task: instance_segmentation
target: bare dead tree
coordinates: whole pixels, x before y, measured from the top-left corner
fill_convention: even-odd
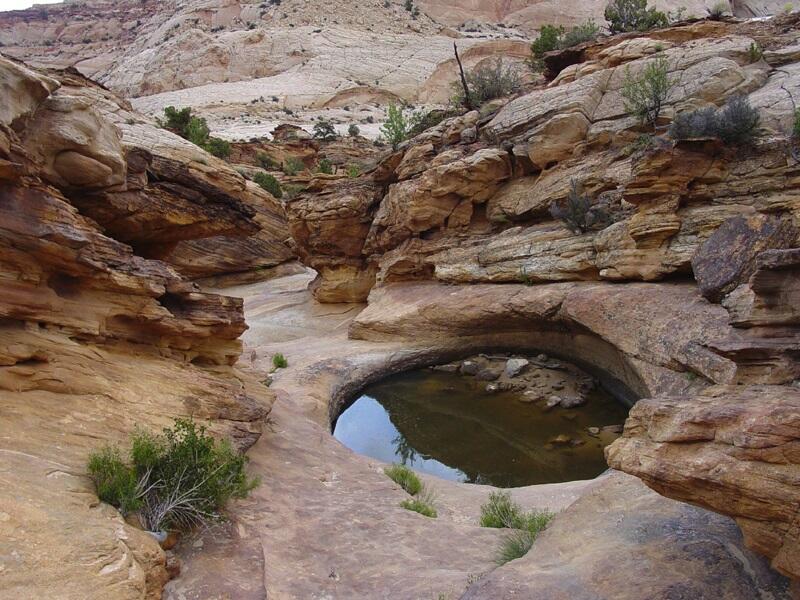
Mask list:
[[[467,81],[461,61],[458,52],[456,43],[454,40],[453,44],[455,56],[459,68],[461,81],[464,91],[464,105],[467,110],[473,110],[472,102]]]

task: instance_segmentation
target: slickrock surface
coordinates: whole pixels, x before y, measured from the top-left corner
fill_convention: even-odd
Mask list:
[[[243,361],[266,372],[274,351],[284,352],[290,366],[274,373],[271,388],[278,396],[272,412],[273,428],[250,449],[251,467],[265,478],[252,497],[234,508],[235,532],[202,536],[198,548],[186,549],[181,577],[167,584],[166,598],[226,597],[241,598],[415,598],[490,598],[669,598],[679,593],[691,598],[788,598],[787,581],[768,569],[766,561],[743,547],[740,533],[730,519],[656,495],[635,478],[619,473],[592,481],[514,488],[513,498],[527,509],[548,507],[560,512],[526,557],[498,568],[493,561],[505,532],[478,527],[480,506],[493,488],[423,477],[436,491],[439,517],[431,520],[397,506],[407,495],[382,473],[383,464],[345,449],[330,435],[329,420],[365,384],[392,372],[465,356],[496,343],[527,349],[548,338],[520,328],[516,336],[505,325],[526,323],[526,316],[515,311],[523,304],[533,313],[549,315],[554,302],[524,286],[477,286],[498,289],[496,297],[483,296],[472,304],[445,300],[455,291],[451,286],[429,285],[425,291],[400,284],[386,289],[394,294],[375,298],[363,313],[361,304],[321,305],[312,300],[306,287],[311,275],[299,275],[227,291],[245,298],[245,313],[251,328],[245,333]],[[627,354],[613,345],[636,325],[624,319],[590,326],[611,341],[591,358],[600,367],[609,353]],[[390,325],[373,340],[347,338],[347,328],[366,332],[371,315],[385,314]],[[669,317],[640,334],[643,345],[657,344]],[[663,366],[664,378],[690,388],[697,384]],[[421,303],[455,321],[452,330],[432,319]],[[644,359],[628,362],[632,378],[646,371]],[[521,297],[517,304],[500,305],[491,302],[501,294]],[[539,286],[562,295],[563,285]],[[458,320],[470,326],[472,335],[465,335]],[[590,334],[573,343],[583,348]]]
[[[601,43],[591,58],[565,68],[553,82],[510,101],[490,118],[471,113],[442,122],[391,154],[364,181],[321,181],[287,205],[288,218],[303,261],[320,272],[315,294],[322,301],[365,299],[371,285],[406,279],[432,279],[452,283],[568,281],[572,280],[653,281],[683,275],[704,264],[698,251],[707,239],[723,255],[737,250],[723,246],[711,235],[730,219],[783,223],[777,233],[756,228],[749,244],[748,266],[724,285],[726,293],[749,276],[759,250],[793,248],[797,242],[796,220],[800,207],[797,180],[800,167],[787,150],[795,103],[800,102],[800,79],[789,65],[750,60],[749,48],[756,40],[734,30],[735,25],[702,22],[665,30],[655,37],[615,38]],[[764,133],[754,148],[738,152],[707,141],[672,143],[661,137],[642,150],[635,143],[641,131],[635,119],[628,117],[620,92],[625,74],[643,69],[658,49],[663,49],[674,85],[664,111],[665,124],[677,112],[713,103],[720,104],[733,95],[746,94],[760,112]],[[612,215],[610,225],[577,232],[550,216],[549,207],[565,200],[573,180]],[[797,30],[772,39],[775,46],[797,44]],[[776,31],[790,29],[798,17],[790,16]]]
[[[0,113],[0,425],[0,594],[4,598],[159,598],[167,577],[164,553],[152,537],[126,524],[116,510],[100,503],[86,474],[87,455],[107,442],[124,443],[136,425],[157,431],[177,417],[191,415],[244,450],[257,440],[274,397],[251,373],[231,367],[241,352],[240,334],[246,329],[241,300],[200,291],[168,264],[136,255],[131,246],[105,234],[113,231],[131,243],[146,243],[154,230],[161,230],[166,241],[233,231],[248,233],[258,231],[242,180],[223,165],[216,171],[198,169],[191,158],[196,152],[151,125],[139,125],[139,130],[163,137],[185,153],[146,152],[142,146],[120,134],[111,115],[127,114],[124,103],[72,73],[63,74],[63,83],[0,58],[0,80],[13,83],[14,92]],[[123,212],[139,200],[151,212]],[[96,221],[81,212],[97,206]],[[201,218],[198,206],[205,206],[209,213]]]

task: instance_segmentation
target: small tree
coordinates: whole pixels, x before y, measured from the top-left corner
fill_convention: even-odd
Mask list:
[[[231,147],[229,142],[220,138],[210,137],[204,145],[204,148],[213,155],[219,158],[225,159],[229,157],[231,153]]]
[[[668,72],[669,64],[665,56],[659,55],[653,60],[649,61],[640,74],[635,77],[627,67],[622,89],[622,94],[626,110],[638,117],[642,123],[655,128],[664,103],[674,82],[669,79]]]
[[[351,137],[358,137],[360,134],[360,128],[355,123],[351,123],[348,128],[348,136]]]
[[[409,124],[404,114],[403,108],[393,104],[388,107],[386,122],[381,126],[380,130],[386,139],[392,146],[395,151],[401,143],[407,138],[409,129]]]
[[[320,118],[315,124],[313,128],[313,137],[325,141],[329,141],[334,140],[338,137],[335,129],[332,123],[326,119]]]
[[[247,459],[244,455],[235,451],[227,441],[218,442],[190,419],[177,419],[173,427],[164,429],[162,434],[158,435],[139,430],[134,433],[128,462],[124,461],[119,449],[108,446],[89,456],[88,469],[100,499],[116,507],[124,514],[136,513],[143,527],[151,531],[171,530],[190,530],[196,526],[220,520],[224,506],[231,498],[244,498],[258,484],[257,480],[248,478],[244,469]]]
[[[612,0],[605,8],[604,15],[612,34],[621,32],[636,31],[644,31],[657,27],[668,26],[668,20],[666,14],[653,8],[647,8],[647,0]]]
[[[277,179],[273,176],[269,174],[260,172],[253,177],[253,181],[263,189],[271,194],[274,198],[280,199],[283,195],[281,186]]]

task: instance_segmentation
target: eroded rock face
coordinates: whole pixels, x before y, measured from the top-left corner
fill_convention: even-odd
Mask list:
[[[125,103],[70,73],[47,77],[0,58],[0,81],[16,81],[14,101],[0,119],[0,328],[0,480],[0,552],[13,562],[0,573],[0,589],[15,597],[112,598],[158,598],[168,577],[164,553],[153,537],[128,525],[117,511],[100,503],[86,474],[86,457],[105,443],[126,445],[135,426],[157,431],[177,417],[192,416],[244,450],[257,440],[274,398],[251,374],[232,368],[241,351],[240,335],[245,329],[241,300],[201,291],[167,263],[146,258],[109,234],[116,232],[129,243],[157,245],[159,229],[168,243],[187,220],[194,224],[183,230],[180,239],[206,235],[220,226],[247,233],[259,230],[242,189],[226,194],[218,176],[201,170],[193,179],[193,162],[163,152],[163,148],[127,147],[112,115],[128,114]],[[130,192],[151,203],[145,217],[119,198]],[[207,229],[198,228],[200,206],[206,206]],[[159,200],[175,200],[172,213]],[[142,127],[163,135],[150,124]],[[229,183],[238,181],[228,170]]]
[[[724,276],[705,255],[735,253],[742,266],[730,260],[723,291],[707,292],[714,301],[748,279],[760,250],[795,248],[800,199],[797,186],[798,164],[786,157],[784,121],[793,114],[784,101],[769,101],[763,93],[779,76],[787,93],[794,94],[795,84],[791,69],[751,59],[749,50],[754,41],[745,25],[699,23],[653,33],[653,37],[622,36],[605,41],[550,83],[511,100],[483,120],[476,112],[444,121],[384,158],[361,185],[373,184],[366,199],[348,203],[346,234],[325,245],[304,230],[328,230],[332,214],[344,215],[335,198],[348,197],[356,182],[322,184],[300,200],[289,216],[302,259],[311,267],[324,266],[317,289],[325,289],[326,273],[337,280],[328,287],[343,288],[347,272],[355,279],[349,289],[366,290],[373,273],[376,285],[408,279],[432,279],[452,283],[573,281],[577,280],[656,281],[694,273],[704,290],[702,263],[715,279]],[[661,115],[665,125],[676,112],[723,102],[731,96],[748,93],[754,106],[764,107],[764,136],[751,150],[741,152],[706,139],[674,143],[665,136],[637,141],[643,128],[626,111],[621,92],[626,73],[640,73],[658,52],[666,58],[673,87]],[[551,209],[565,203],[574,185],[606,215],[578,225],[553,218]],[[740,252],[731,223],[763,223],[746,252]],[[774,45],[795,43],[776,21]],[[475,128],[480,132],[476,140],[462,134]],[[337,293],[329,293],[325,301],[337,301]],[[347,252],[339,247],[346,240]]]
[[[698,396],[662,397],[641,401],[632,409],[622,438],[606,450],[610,466],[640,477],[652,488],[666,496],[703,506],[735,518],[750,548],[769,557],[773,568],[793,578],[800,576],[800,541],[798,537],[800,492],[800,391],[786,386],[711,387]]]

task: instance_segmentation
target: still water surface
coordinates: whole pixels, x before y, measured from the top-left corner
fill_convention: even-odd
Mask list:
[[[525,403],[520,401],[520,392],[485,392],[486,383],[468,377],[426,369],[421,369],[392,376],[366,388],[361,396],[341,414],[335,425],[334,436],[355,452],[387,462],[402,462],[420,471],[447,479],[509,487],[594,478],[607,468],[602,449],[617,436],[606,431],[592,437],[586,429],[624,423],[628,409],[600,387],[590,392],[588,404],[578,408],[545,410],[542,403]],[[583,443],[579,445],[552,443],[559,434]]]

